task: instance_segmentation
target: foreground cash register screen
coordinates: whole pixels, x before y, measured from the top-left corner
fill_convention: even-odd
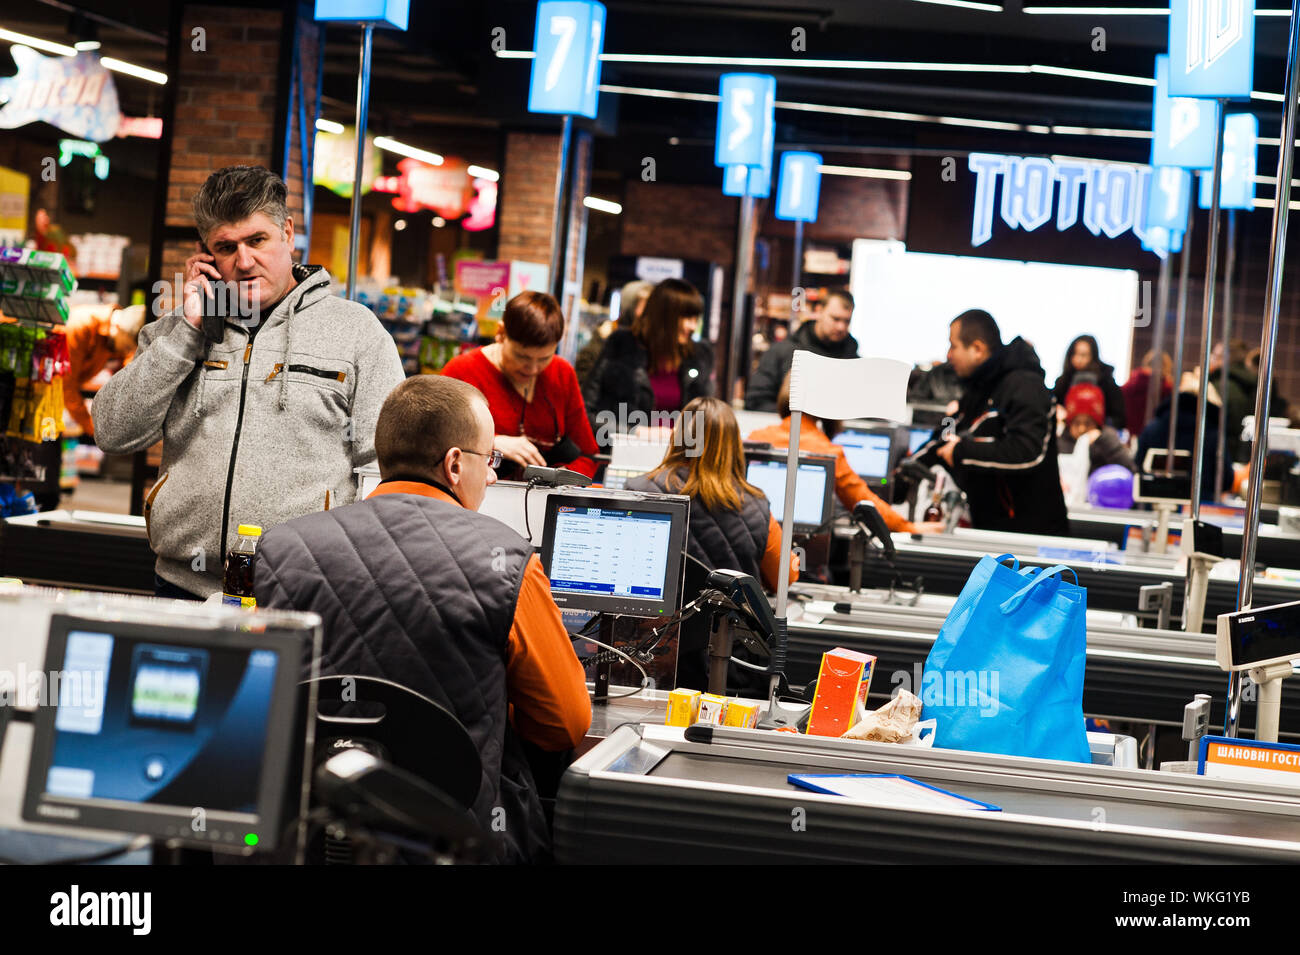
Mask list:
[[[657,496],[644,499],[623,498],[614,496],[552,494],[547,500],[541,559],[550,580],[552,596],[561,608],[654,617],[670,617],[679,607],[684,546],[688,513],[686,499]]]
[[[302,663],[310,652],[309,634],[291,631],[210,630],[54,615],[51,620],[46,660],[50,704],[38,709],[23,814],[27,820],[137,833],[233,849],[274,849],[289,798],[286,793],[289,770],[294,761],[294,736],[302,736],[297,704]]]

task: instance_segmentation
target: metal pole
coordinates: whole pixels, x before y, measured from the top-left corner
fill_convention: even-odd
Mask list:
[[[745,307],[745,299],[748,285],[750,237],[754,208],[754,198],[748,195],[748,182],[747,178],[746,195],[741,197],[734,274],[733,305],[726,390],[722,395],[729,403],[734,395],[736,385],[742,377],[740,366],[744,352],[743,346]]]
[[[796,306],[795,290],[802,288],[802,253],[804,220],[796,220],[794,227],[793,269],[791,310],[791,320],[789,332],[792,336],[799,318],[799,310]]]
[[[550,244],[549,273],[549,286],[557,301],[561,301],[563,297],[564,273],[564,239],[567,210],[564,205],[572,125],[572,116],[565,114],[562,120],[560,155],[557,169]]]
[[[357,148],[351,204],[351,226],[349,240],[349,262],[346,289],[346,298],[355,299],[360,233],[360,221],[365,150],[365,134],[367,126],[373,28],[373,24],[367,23],[363,28],[358,85],[355,128]]]
[[[1194,220],[1194,204],[1189,196],[1186,226],[1184,232],[1180,265],[1179,294],[1177,310],[1175,344],[1175,353],[1173,357],[1173,377],[1171,398],[1170,419],[1165,473],[1170,474],[1173,470],[1173,459],[1178,412],[1179,385],[1181,378],[1185,339],[1186,313],[1189,282],[1189,271]]]
[[[1215,478],[1216,500],[1220,500],[1225,490],[1223,486],[1223,476],[1227,462],[1228,396],[1229,379],[1228,375],[1233,314],[1233,281],[1236,259],[1236,209],[1230,209],[1228,213],[1226,257],[1224,283],[1224,321],[1219,391],[1222,404],[1220,409]],[[1241,424],[1239,420],[1234,426],[1240,428]]]
[[[1222,165],[1222,147],[1225,122],[1226,100],[1219,100],[1214,145],[1214,161],[1211,182],[1210,216],[1202,324],[1202,341],[1197,412],[1193,446],[1191,518],[1199,520],[1201,500],[1204,493],[1203,470],[1205,455],[1205,426],[1208,408],[1209,367],[1212,351],[1213,324],[1218,253]]]
[[[1152,353],[1153,357],[1146,404],[1146,419],[1139,422],[1129,422],[1129,429],[1132,434],[1140,434],[1147,421],[1152,417],[1158,404],[1163,382],[1163,356],[1170,289],[1170,275],[1173,252],[1166,251],[1160,262]]]
[[[1292,0],[1285,92],[1285,103],[1277,175],[1265,312],[1263,322],[1258,388],[1256,395],[1255,416],[1256,425],[1251,457],[1247,504],[1243,532],[1237,603],[1238,611],[1252,607],[1254,573],[1262,492],[1264,463],[1267,449],[1269,402],[1272,383],[1274,353],[1277,336],[1294,153],[1297,99],[1300,95],[1300,77],[1297,73],[1297,59],[1300,54],[1300,0]],[[1224,736],[1237,736],[1243,681],[1230,671]]]

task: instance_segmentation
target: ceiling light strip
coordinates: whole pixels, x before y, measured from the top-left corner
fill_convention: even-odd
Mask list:
[[[830,165],[820,165],[819,172],[824,175],[852,176],[866,178],[907,181],[912,179],[912,173],[906,170]]]

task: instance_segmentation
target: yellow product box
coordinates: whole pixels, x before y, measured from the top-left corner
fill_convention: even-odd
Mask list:
[[[714,694],[701,694],[697,722],[716,725],[723,725],[728,700],[724,697]]]
[[[727,705],[724,725],[742,728],[755,728],[758,719],[759,703],[749,703],[738,700],[730,700]]]
[[[686,727],[692,725],[696,720],[699,711],[701,695],[700,691],[679,688],[670,691],[665,725]]]

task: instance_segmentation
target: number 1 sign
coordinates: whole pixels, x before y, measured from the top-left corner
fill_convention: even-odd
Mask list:
[[[817,219],[822,158],[819,154],[808,152],[785,152],[782,157],[775,215],[778,220],[813,222]]]

